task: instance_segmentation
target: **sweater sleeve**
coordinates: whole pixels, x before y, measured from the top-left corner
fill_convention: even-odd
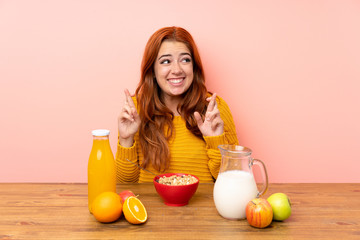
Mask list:
[[[204,138],[206,145],[207,152],[209,159],[208,165],[212,176],[216,179],[218,175],[221,163],[221,156],[220,151],[218,148],[219,145],[228,144],[234,145],[238,145],[238,141],[234,121],[231,112],[226,102],[221,98],[217,97],[218,108],[220,112],[220,116],[224,123],[224,133],[219,136],[208,136]]]
[[[138,182],[139,176],[139,169],[136,165],[138,164],[138,161],[136,149],[137,142],[135,141],[132,147],[128,148],[121,146],[118,142],[117,147],[117,151],[115,160],[116,168],[117,181],[121,183],[125,182],[129,182],[133,183]],[[134,163],[135,164],[131,164],[131,163],[127,161],[127,159]]]

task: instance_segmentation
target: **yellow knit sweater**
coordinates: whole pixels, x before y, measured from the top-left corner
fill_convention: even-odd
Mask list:
[[[201,139],[192,134],[186,127],[184,119],[180,116],[175,116],[173,122],[175,132],[169,142],[169,147],[171,156],[169,169],[164,173],[183,173],[196,175],[202,183],[207,182],[213,182],[213,178],[217,178],[221,162],[220,150],[216,146],[224,144],[238,144],[234,122],[229,107],[221,97],[216,98],[221,117],[224,122],[224,133],[219,136],[205,137]],[[132,147],[128,148],[121,146],[118,142],[117,149],[116,158],[117,178],[118,182],[152,182],[155,176],[135,166],[127,161],[127,159],[137,164],[141,164],[143,160],[143,153],[139,143],[139,134],[134,135],[134,143]],[[155,170],[151,165],[146,168],[156,174],[162,174]],[[134,102],[137,107],[137,100],[133,97]]]

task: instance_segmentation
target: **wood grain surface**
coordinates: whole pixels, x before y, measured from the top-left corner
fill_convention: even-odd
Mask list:
[[[268,191],[264,197],[276,192],[285,192],[291,199],[293,212],[290,218],[282,222],[274,222],[268,227],[264,229],[253,228],[244,220],[233,221],[222,218],[217,212],[213,200],[213,184],[200,184],[198,190],[187,206],[179,207],[170,207],[165,205],[157,194],[152,184],[120,184],[116,187],[118,192],[129,189],[138,195],[148,211],[148,221],[142,225],[133,225],[127,222],[123,216],[118,221],[108,224],[99,223],[89,212],[87,206],[87,184],[62,184],[0,183],[0,239],[360,239],[360,183],[338,184],[270,184]]]

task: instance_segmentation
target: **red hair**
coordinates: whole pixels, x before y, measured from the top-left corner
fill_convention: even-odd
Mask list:
[[[167,108],[161,96],[161,90],[155,78],[154,65],[157,56],[161,45],[164,40],[171,40],[184,43],[188,48],[191,54],[193,61],[193,68],[194,78],[192,83],[188,90],[183,95],[183,99],[177,109],[186,122],[186,126],[196,137],[203,138],[193,115],[196,110],[202,115],[206,113],[207,103],[206,99],[207,95],[204,73],[199,53],[195,43],[189,32],[182,28],[178,27],[165,27],[155,32],[148,41],[144,53],[141,68],[141,78],[135,93],[138,103],[141,122],[139,133],[140,143],[144,156],[143,167],[149,166],[150,162],[157,171],[164,171],[169,168],[170,153],[168,145],[168,141],[172,135],[173,131],[173,126],[172,122],[174,115],[171,110]]]

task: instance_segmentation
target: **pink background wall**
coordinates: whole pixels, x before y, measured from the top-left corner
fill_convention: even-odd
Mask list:
[[[134,93],[139,77],[140,63],[145,44],[152,33],[159,28],[174,25],[181,26],[190,31],[197,43],[204,62],[209,90],[216,92],[228,102],[233,113],[240,143],[254,150],[253,156],[266,161],[270,182],[360,182],[360,26],[360,1],[319,1],[255,0],[237,1],[233,0],[209,1],[205,0],[161,1],[110,1],[66,0],[56,1],[34,0],[30,1],[0,0],[0,129],[0,182],[87,182],[87,163],[92,143],[91,129],[106,128],[111,129],[111,143],[114,154],[116,150],[117,128],[117,116],[123,101],[123,89],[128,88]]]

